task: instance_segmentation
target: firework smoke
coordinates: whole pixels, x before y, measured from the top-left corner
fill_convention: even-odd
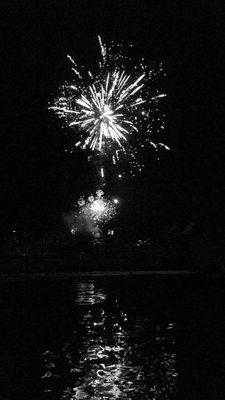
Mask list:
[[[118,199],[108,199],[104,197],[104,192],[101,190],[97,190],[96,195],[90,195],[86,201],[83,196],[79,198],[78,202],[76,205],[76,209],[67,222],[69,221],[70,229],[71,233],[75,235],[87,233],[92,235],[95,237],[99,236],[103,227],[105,223],[109,221],[117,215],[117,209]]]

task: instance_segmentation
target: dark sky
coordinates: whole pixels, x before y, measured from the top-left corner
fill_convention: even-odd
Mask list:
[[[151,161],[148,169],[139,180],[127,183],[127,188],[114,187],[129,206],[123,214],[129,225],[137,224],[138,230],[145,220],[158,227],[170,225],[175,220],[189,222],[197,212],[206,225],[224,220],[224,133],[221,126],[224,91],[222,83],[222,59],[224,51],[223,33],[223,2],[133,1],[85,1],[31,1],[6,1],[2,8],[3,40],[1,63],[3,82],[3,101],[1,131],[1,147],[2,203],[1,212],[3,229],[8,229],[14,225],[23,226],[34,232],[50,231],[61,224],[61,215],[71,207],[72,198],[93,187],[93,174],[84,154],[76,154],[71,157],[66,156],[64,149],[67,140],[59,124],[47,111],[48,102],[52,99],[60,83],[71,76],[66,54],[70,54],[75,58],[91,64],[96,61],[97,35],[101,35],[108,42],[112,40],[132,43],[147,61],[163,60],[167,74],[167,129],[168,141],[173,150],[158,163]],[[136,209],[136,222],[127,216]]]

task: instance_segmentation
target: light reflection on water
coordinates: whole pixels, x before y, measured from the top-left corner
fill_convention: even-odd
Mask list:
[[[75,302],[81,305],[92,305],[97,304],[103,302],[106,298],[106,294],[103,293],[101,289],[96,289],[94,282],[81,282],[76,285],[77,293],[75,300]]]
[[[58,351],[47,350],[43,355],[43,388],[47,399],[51,392],[55,392],[56,381],[63,377],[64,385],[53,399],[76,400],[85,399],[100,400],[113,399],[162,400],[171,399],[175,392],[177,379],[175,349],[175,322],[163,324],[152,322],[146,316],[139,313],[125,311],[117,299],[111,295],[106,295],[101,288],[97,288],[94,281],[76,283],[75,291],[75,304],[78,308],[77,312],[78,326],[74,332],[73,340],[69,343],[62,344],[62,348]]]

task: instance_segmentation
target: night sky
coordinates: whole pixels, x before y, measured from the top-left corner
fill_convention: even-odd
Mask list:
[[[93,64],[97,59],[97,34],[101,35],[107,43],[113,40],[118,42],[133,43],[138,52],[150,63],[154,60],[162,60],[167,74],[166,84],[167,98],[167,131],[163,141],[171,145],[172,151],[163,155],[159,163],[151,154],[145,171],[138,179],[113,186],[113,190],[122,200],[121,223],[134,230],[147,232],[156,236],[176,222],[184,225],[196,220],[204,230],[224,226],[224,132],[221,125],[224,103],[224,90],[222,82],[222,59],[224,52],[223,33],[223,2],[133,1],[41,1],[6,2],[2,9],[3,41],[1,64],[3,82],[1,136],[1,202],[2,232],[6,232],[15,226],[21,227],[38,236],[59,229],[63,226],[62,215],[70,210],[74,199],[96,187],[96,176],[86,159],[86,155],[80,151],[70,156],[64,151],[70,140],[62,129],[61,124],[47,109],[49,101],[53,99],[60,84],[71,77],[70,65],[66,57],[67,53],[84,63]]]

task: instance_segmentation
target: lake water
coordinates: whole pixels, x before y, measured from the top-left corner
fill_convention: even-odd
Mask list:
[[[123,276],[70,279],[37,279],[26,282],[21,281],[1,282],[1,355],[0,380],[1,386],[0,399],[32,399],[55,400],[62,399],[71,400],[84,399],[103,400],[107,399],[164,400],[171,399],[214,400],[225,399],[225,311],[224,278],[219,276],[189,275],[191,276],[141,276],[127,277]]]

